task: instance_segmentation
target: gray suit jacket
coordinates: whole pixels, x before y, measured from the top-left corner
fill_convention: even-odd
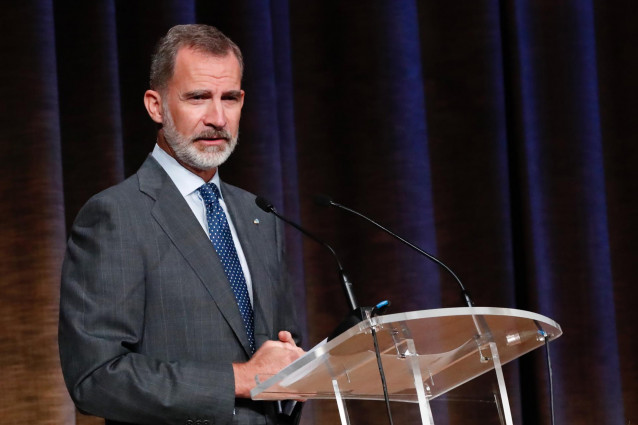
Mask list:
[[[249,359],[249,346],[235,298],[211,242],[170,178],[153,158],[149,157],[134,176],[90,199],[80,212],[72,228],[62,274],[60,309],[59,340],[62,369],[69,392],[80,410],[118,422],[142,424],[265,424],[272,422],[272,405],[235,398],[232,362],[243,362]],[[254,195],[222,182],[221,189],[247,259],[253,282],[256,346],[269,339],[277,339],[278,330],[290,330],[298,340],[300,330],[293,310],[292,289],[288,283],[284,261],[283,233],[276,219],[255,206]]]

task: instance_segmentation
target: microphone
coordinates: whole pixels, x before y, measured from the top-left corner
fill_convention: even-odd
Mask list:
[[[359,321],[363,319],[360,312],[358,312],[359,308],[352,289],[352,283],[347,276],[337,255],[334,249],[328,244],[303,228],[299,225],[283,216],[278,213],[272,203],[262,197],[258,196],[255,200],[255,202],[259,208],[268,213],[274,214],[277,218],[294,227],[308,237],[322,245],[327,249],[328,249],[336,261],[338,273],[346,296],[349,308],[354,312],[357,311]]]
[[[352,291],[352,284],[347,277],[335,251],[330,245],[304,229],[299,225],[277,213],[273,205],[266,199],[258,196],[255,200],[255,202],[259,208],[268,213],[272,213],[278,218],[294,227],[305,235],[327,248],[336,260],[339,274],[351,311],[328,338],[328,342],[353,326],[362,321],[364,316],[370,318],[379,313],[382,313],[390,305],[389,301],[382,301],[372,308],[359,308]],[[390,410],[390,401],[384,372],[375,328],[372,325],[371,330],[375,349],[375,353],[382,383],[387,412],[391,425],[393,424],[392,417]]]
[[[362,218],[414,250],[423,255],[443,268],[453,277],[460,287],[463,298],[468,307],[473,307],[474,304],[468,292],[457,275],[446,265],[442,261],[401,237],[372,219],[356,211],[338,203],[332,200],[329,196],[319,194],[314,196],[315,203],[321,206],[332,206],[346,211],[352,214]]]

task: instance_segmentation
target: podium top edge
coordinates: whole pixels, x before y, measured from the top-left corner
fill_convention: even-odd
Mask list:
[[[390,323],[403,320],[412,320],[426,318],[461,316],[475,315],[476,316],[508,316],[524,318],[544,323],[557,329],[562,333],[562,329],[558,323],[552,319],[543,315],[525,310],[497,307],[455,307],[451,308],[446,308],[422,310],[398,313],[394,313],[375,317],[374,320],[379,324]]]

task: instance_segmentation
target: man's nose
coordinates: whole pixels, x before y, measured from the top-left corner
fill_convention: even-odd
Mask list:
[[[225,127],[227,122],[225,112],[223,106],[220,101],[211,101],[207,109],[203,119],[205,125],[210,126],[217,128],[221,128]]]

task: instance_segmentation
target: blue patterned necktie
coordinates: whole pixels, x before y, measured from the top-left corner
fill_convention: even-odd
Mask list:
[[[219,202],[220,194],[216,184],[208,183],[201,186],[198,190],[206,205],[209,236],[220,259],[236,299],[244,324],[252,352],[255,353],[254,322],[254,316],[246,282],[233,240],[231,231],[224,211]]]

